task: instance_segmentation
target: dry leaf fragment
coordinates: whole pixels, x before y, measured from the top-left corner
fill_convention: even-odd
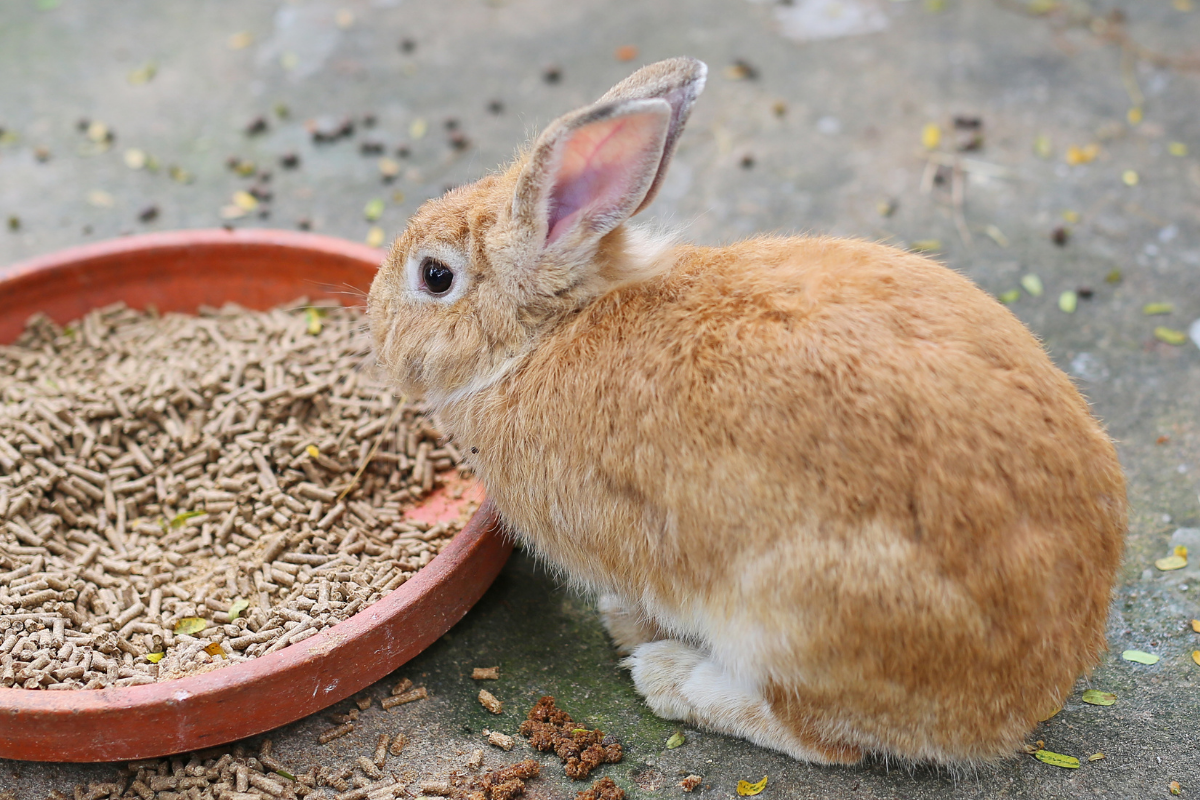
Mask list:
[[[1167,302],[1153,302],[1143,305],[1143,315],[1163,315],[1172,313],[1174,310],[1174,304]]]
[[[1081,766],[1078,758],[1041,749],[1034,753],[1034,757],[1044,763],[1054,766],[1070,769],[1077,769]]]
[[[1181,545],[1175,547],[1173,552],[1170,556],[1156,560],[1155,565],[1159,570],[1166,571],[1180,569],[1187,566],[1187,547]]]
[[[1115,694],[1093,689],[1089,689],[1084,692],[1082,696],[1083,702],[1093,705],[1104,706],[1110,706],[1115,704],[1117,697]]]
[[[378,162],[378,168],[383,178],[390,180],[398,176],[401,169],[400,163],[388,157],[381,157]]]
[[[922,127],[921,142],[923,147],[928,150],[934,150],[940,145],[941,135],[940,127],[935,123],[928,123]]]
[[[314,336],[319,334],[322,329],[322,315],[319,309],[310,306],[305,309],[306,327],[307,333]],[[315,458],[320,455],[319,450],[313,445],[308,445],[306,451],[311,457]]]
[[[667,749],[675,749],[686,743],[686,738],[681,731],[677,731],[671,735],[666,742]]]
[[[102,190],[94,190],[88,193],[87,198],[89,204],[99,208],[111,208],[115,204],[115,200],[113,196],[107,192]]]
[[[320,452],[319,448],[315,445],[310,444],[305,448],[306,453],[312,458],[316,458],[320,456]]]
[[[1088,756],[1088,761],[1091,762],[1102,760],[1107,756],[1101,752],[1097,752]]]
[[[175,623],[173,630],[174,634],[194,635],[206,629],[208,624],[207,620],[199,617],[187,617],[181,619]]]
[[[243,31],[233,34],[227,41],[227,47],[232,50],[238,50],[246,48],[253,43],[253,34],[247,31]]]
[[[1200,633],[1200,619],[1193,619],[1191,622],[1191,626],[1194,632]]]
[[[165,652],[147,653],[146,658],[152,663],[158,663],[165,656]]]
[[[384,200],[376,198],[369,201],[364,208],[364,216],[367,221],[373,222],[377,220],[382,216],[385,206]]]
[[[1005,304],[1011,304],[1020,298],[1020,290],[1012,289],[1001,293],[998,297],[999,301]]]
[[[410,124],[409,131],[410,138],[417,140],[423,138],[428,129],[428,124],[426,120],[422,118],[417,118]]]
[[[1139,173],[1134,170],[1125,170],[1122,174],[1122,180],[1128,187],[1136,186],[1140,181]]]
[[[626,62],[635,59],[638,54],[638,47],[631,45],[625,45],[617,48],[615,52],[615,56],[618,61]]]
[[[1181,331],[1161,326],[1154,328],[1154,334],[1155,338],[1167,344],[1174,345],[1183,345],[1187,340],[1187,334]]]
[[[243,190],[235,192],[232,199],[235,205],[247,212],[253,211],[257,208],[259,203],[258,199],[248,192]]]
[[[1186,144],[1182,142],[1170,142],[1168,145],[1168,151],[1172,156],[1179,157],[1186,157],[1188,154],[1188,149]]]
[[[378,226],[374,226],[369,229],[366,239],[366,242],[369,246],[378,248],[384,244],[385,236],[384,230]]]
[[[204,652],[211,656],[225,658],[226,654],[222,646],[219,642],[212,642],[204,648]]]
[[[988,224],[985,229],[985,233],[997,243],[1001,247],[1008,247],[1010,243],[1006,235],[994,224]]]
[[[768,776],[765,775],[760,781],[755,783],[750,783],[744,780],[739,780],[736,789],[738,795],[743,796],[755,796],[761,793],[765,788],[768,782]]]
[[[1144,652],[1144,651],[1130,649],[1123,652],[1121,657],[1125,660],[1146,665],[1151,665],[1155,664],[1160,660],[1160,656]]]
[[[1099,154],[1100,149],[1098,144],[1093,143],[1082,147],[1071,145],[1067,148],[1066,161],[1069,165],[1080,165],[1089,163],[1095,159]]]
[[[1200,650],[1194,650],[1192,653],[1192,658],[1194,662],[1198,665],[1200,665]]]
[[[124,152],[124,163],[130,169],[135,170],[139,170],[146,167],[147,157],[144,151],[136,148],[130,148]]]
[[[1182,785],[1177,781],[1171,781],[1168,785],[1168,789],[1171,795],[1178,796],[1182,794]]]
[[[1058,304],[1061,311],[1070,314],[1075,312],[1077,308],[1078,294],[1072,290],[1066,290],[1060,294]]]

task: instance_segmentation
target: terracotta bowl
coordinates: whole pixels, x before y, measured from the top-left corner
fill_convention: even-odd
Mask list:
[[[300,643],[256,659],[203,674],[150,685],[60,692],[0,688],[0,758],[66,762],[134,760],[205,748],[263,732],[316,712],[375,682],[422,651],[457,622],[493,582],[512,549],[500,532],[487,502],[441,553],[400,588],[358,614]],[[201,304],[220,305],[229,300],[261,310],[306,295],[313,299],[344,298],[348,292],[365,294],[383,256],[380,250],[328,237],[287,232],[203,230],[152,234],[79,247],[0,269],[0,344],[14,341],[29,316],[41,310],[62,324],[118,299],[138,308],[153,304],[163,311],[193,312]],[[456,501],[436,493],[415,514],[433,518],[457,515]]]

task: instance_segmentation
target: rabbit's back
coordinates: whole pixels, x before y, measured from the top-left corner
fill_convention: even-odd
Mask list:
[[[1010,750],[1041,713],[1063,698],[1104,647],[1104,623],[1125,524],[1124,483],[1112,445],[1073,386],[1016,318],[963,277],[919,256],[864,242],[817,238],[754,240],[723,248],[678,248],[675,268],[661,280],[612,292],[587,306],[549,335],[511,378],[454,411],[464,444],[481,447],[480,471],[502,513],[566,571],[598,587],[638,598],[668,628],[758,675],[783,699],[802,696],[805,719],[824,719],[831,729],[857,730],[858,745],[925,757],[986,757]]]

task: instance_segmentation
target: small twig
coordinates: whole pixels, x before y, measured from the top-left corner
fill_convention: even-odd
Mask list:
[[[380,447],[384,439],[388,434],[399,416],[404,405],[407,401],[407,396],[402,396],[394,407],[385,424],[368,453],[366,454],[348,485],[339,494],[336,502],[340,503],[358,484],[363,474]]]

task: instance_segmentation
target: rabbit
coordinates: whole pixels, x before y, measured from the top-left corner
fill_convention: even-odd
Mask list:
[[[1112,443],[1073,384],[1014,315],[963,276],[925,257],[878,243],[827,237],[759,237],[720,247],[690,246],[627,221],[653,200],[707,74],[703,62],[679,57],[643,67],[592,104],[556,119],[506,169],[424,203],[392,246],[370,288],[366,313],[379,363],[400,389],[435,409],[508,531],[578,587],[598,596],[602,619],[652,712],[820,764],[854,764],[867,757],[958,766],[994,761],[1015,753],[1039,720],[1058,708],[1106,647],[1105,624],[1127,519],[1124,478]]]

